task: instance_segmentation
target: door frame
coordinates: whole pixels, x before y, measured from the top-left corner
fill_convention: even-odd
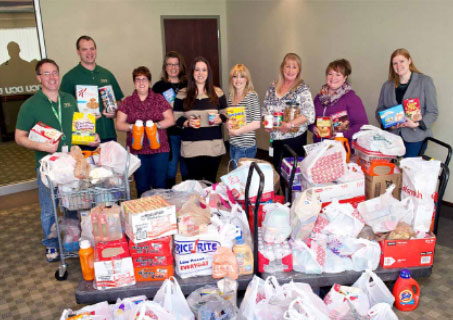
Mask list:
[[[217,22],[217,35],[218,43],[219,65],[219,81],[220,87],[223,87],[222,78],[222,68],[223,70],[222,59],[221,48],[220,15],[161,15],[160,19],[161,25],[161,29],[162,49],[163,53],[162,58],[164,58],[166,54],[166,45],[165,36],[164,19],[176,19],[180,20],[187,19],[187,20],[192,19],[215,19]],[[191,66],[187,65],[188,69]]]

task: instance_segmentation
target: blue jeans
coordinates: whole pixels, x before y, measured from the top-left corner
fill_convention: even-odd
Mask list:
[[[43,245],[50,248],[58,248],[58,242],[57,238],[48,238],[51,233],[51,228],[55,221],[54,211],[52,203],[51,190],[44,185],[41,179],[41,175],[38,167],[37,172],[37,179],[38,187],[39,199],[41,210],[41,221],[44,238],[42,241]]]
[[[404,158],[411,157],[417,157],[421,149],[423,142],[424,141],[414,142],[408,142],[404,141],[405,146],[406,148],[406,152],[404,156],[403,155]],[[423,151],[423,153],[426,149],[426,146]]]
[[[168,179],[175,179],[177,172],[178,162],[179,160],[181,176],[184,180],[188,175],[188,171],[187,166],[184,160],[180,155],[181,151],[181,135],[169,135],[169,139],[171,150],[172,156],[168,163],[167,176]]]
[[[244,158],[255,158],[257,151],[257,147],[256,145],[251,147],[244,147],[236,146],[230,143],[230,158],[232,161],[233,168],[237,168],[237,166],[239,159]]]
[[[166,188],[166,179],[167,167],[169,156],[169,152],[155,154],[137,155],[141,161],[141,165],[138,170],[134,173],[134,177],[138,196],[139,197],[146,191],[150,190],[150,188]]]

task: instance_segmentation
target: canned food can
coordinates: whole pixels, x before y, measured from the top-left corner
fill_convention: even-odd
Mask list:
[[[191,115],[191,117],[193,120],[194,128],[200,128],[201,126],[201,119],[200,115],[196,114],[192,114],[194,115]]]
[[[115,96],[114,98],[113,88],[109,85],[99,88],[99,90],[100,96],[106,112],[113,112],[117,110],[117,106]]]
[[[272,129],[273,127],[273,115],[271,114],[268,114],[264,115],[264,127],[267,129]]]
[[[215,121],[217,114],[218,113],[213,112],[209,112],[208,115],[208,121],[209,125],[214,125],[216,124]]]
[[[273,127],[280,127],[282,122],[283,122],[283,118],[284,114],[283,112],[274,112],[273,117]]]

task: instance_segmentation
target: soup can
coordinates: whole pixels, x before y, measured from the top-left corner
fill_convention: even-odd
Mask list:
[[[283,122],[283,118],[284,114],[283,112],[274,112],[273,117],[273,127],[280,127],[282,122]]]

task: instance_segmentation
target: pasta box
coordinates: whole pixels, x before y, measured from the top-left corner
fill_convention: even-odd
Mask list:
[[[436,241],[436,236],[431,232],[427,237],[420,239],[398,240],[383,240],[379,242],[381,249],[380,265],[384,268],[397,268],[408,267],[431,266],[433,263]]]
[[[400,104],[386,109],[379,112],[380,117],[384,128],[388,128],[405,122],[405,112],[402,104]]]

